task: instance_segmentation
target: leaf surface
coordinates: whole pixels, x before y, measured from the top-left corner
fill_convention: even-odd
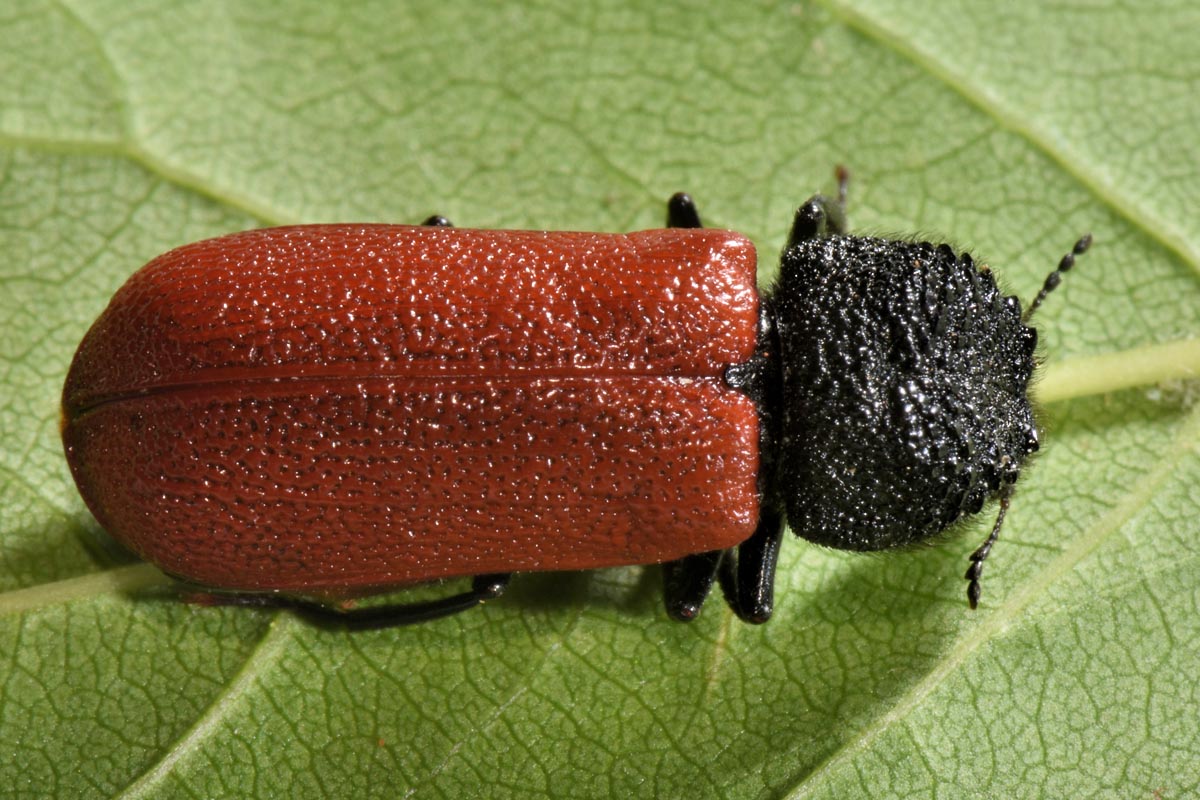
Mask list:
[[[683,2],[509,3],[488,12],[471,3],[136,3],[65,0],[0,8],[0,372],[0,797],[613,797],[1187,797],[1200,791],[1200,562],[1196,544],[1200,504],[1200,118],[1194,3],[945,5],[867,0],[693,9]],[[436,212],[468,226],[627,230],[661,225],[665,197],[683,188],[695,195],[707,223],[746,232],[759,245],[765,284],[796,204],[829,184],[833,164],[850,165],[853,228],[947,238],[993,264],[1006,287],[1027,299],[1077,235],[1091,229],[1098,243],[1038,315],[1045,361],[1045,449],[1029,472],[988,568],[982,609],[966,611],[961,574],[987,519],[941,548],[881,557],[831,553],[790,539],[781,561],[776,619],[759,629],[738,624],[718,601],[687,627],[664,620],[656,569],[522,576],[506,596],[478,612],[412,628],[353,634],[316,629],[284,613],[185,606],[170,598],[162,578],[113,546],[81,504],[58,440],[58,398],[73,348],[116,288],[149,257],[188,241],[257,225],[334,220],[416,221]]]

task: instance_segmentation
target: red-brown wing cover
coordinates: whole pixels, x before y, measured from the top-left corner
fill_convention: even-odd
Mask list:
[[[623,235],[370,225],[317,225],[249,231],[181,247],[149,263],[121,288],[82,342],[64,388],[64,443],[81,493],[100,523],[124,544],[169,573],[220,588],[345,594],[457,575],[650,563],[737,544],[751,534],[757,519],[758,426],[754,403],[722,382],[724,368],[752,356],[758,307],[754,248],[730,231],[669,229]]]

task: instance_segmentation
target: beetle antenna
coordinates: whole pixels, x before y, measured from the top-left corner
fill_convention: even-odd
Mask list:
[[[964,576],[969,582],[967,591],[969,606],[972,610],[976,609],[981,595],[981,585],[980,580],[984,562],[989,555],[993,546],[997,540],[1010,504],[1013,491],[1013,484],[1006,484],[1000,495],[1000,506],[996,521],[988,537],[969,557],[971,564]]]
[[[1074,266],[1076,256],[1083,255],[1092,244],[1092,236],[1089,232],[1079,239],[1068,253],[1064,255],[1056,269],[1047,276],[1040,291],[1023,314],[1022,321],[1027,322],[1046,298],[1061,282],[1063,275]]]

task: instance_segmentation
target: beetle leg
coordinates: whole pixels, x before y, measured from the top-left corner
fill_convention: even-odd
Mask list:
[[[736,558],[731,550],[721,562],[718,575],[725,600],[743,621],[754,624],[766,622],[772,614],[775,572],[784,529],[782,513],[764,506],[756,532],[737,548]]]
[[[805,202],[796,212],[792,229],[789,235],[785,249],[791,247],[801,241],[829,234],[845,234],[847,230],[846,207],[849,172],[840,165],[834,170],[839,184],[836,200],[820,194],[815,195]]]
[[[430,601],[411,603],[401,603],[347,609],[315,600],[277,595],[233,594],[204,593],[196,596],[192,601],[210,605],[240,605],[293,610],[310,622],[322,627],[356,629],[377,629],[419,623],[444,617],[476,607],[485,601],[499,597],[507,587],[512,573],[475,576],[470,591]]]
[[[702,223],[695,204],[691,196],[683,192],[678,192],[668,200],[667,209],[667,227],[672,228],[702,228]]]
[[[841,206],[822,195],[815,195],[797,209],[792,227],[785,248],[790,248],[800,242],[833,233],[840,234],[845,232],[845,218]]]
[[[715,579],[719,563],[726,551],[718,550],[688,556],[663,564],[664,588],[664,601],[667,613],[674,620],[682,622],[690,622],[698,616]]]
[[[297,607],[303,616],[320,625],[356,629],[375,629],[419,623],[452,615],[475,607],[488,600],[496,598],[503,594],[511,578],[511,573],[475,576],[470,591],[426,602],[393,604],[356,609],[338,610],[318,603]]]
[[[424,220],[421,224],[422,226],[453,227],[451,221],[445,217],[440,215],[432,215]]]

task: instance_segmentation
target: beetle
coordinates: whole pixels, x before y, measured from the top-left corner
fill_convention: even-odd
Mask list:
[[[661,563],[668,616],[695,619],[715,581],[740,619],[759,624],[772,616],[775,568],[785,524],[803,539],[835,548],[871,551],[925,543],[998,498],[998,518],[967,570],[969,605],[978,604],[982,566],[998,535],[1022,466],[1039,445],[1029,393],[1037,335],[1025,322],[1092,240],[1083,236],[1050,275],[1029,310],[999,290],[989,270],[944,244],[848,235],[845,224],[846,172],[839,167],[837,196],[812,196],[796,213],[775,286],[760,295],[755,247],[739,233],[703,228],[694,202],[682,192],[668,201],[668,228],[627,234],[459,229],[434,216],[421,225],[307,225],[247,231],[180,247],[153,260],[130,278],[82,340],[64,384],[62,438],[73,478],[93,515],[117,540],[168,574],[242,602],[288,606],[367,626],[415,622],[464,610],[501,594],[513,572]],[[352,598],[452,577],[472,577],[471,590],[433,601],[350,608]]]

